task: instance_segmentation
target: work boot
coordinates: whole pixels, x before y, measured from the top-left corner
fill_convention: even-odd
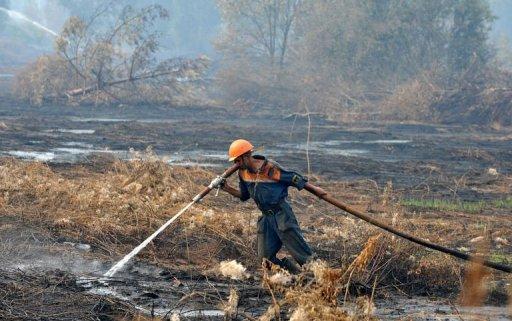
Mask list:
[[[291,259],[284,257],[286,258],[281,259],[281,267],[285,269],[292,274],[298,274],[302,271],[301,270],[300,266]]]
[[[267,259],[268,258],[263,258],[261,262],[261,265],[263,269],[267,271],[271,271],[273,262]]]

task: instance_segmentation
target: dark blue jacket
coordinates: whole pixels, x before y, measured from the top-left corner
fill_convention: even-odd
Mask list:
[[[253,173],[246,169],[241,169],[238,171],[240,180],[239,184],[241,193],[241,200],[244,201],[253,198],[258,207],[263,211],[274,208],[286,198],[288,194],[288,186],[294,186],[299,190],[303,189],[308,179],[295,172],[284,170],[279,164],[260,155],[255,155],[254,158],[263,160],[264,162],[258,173]]]

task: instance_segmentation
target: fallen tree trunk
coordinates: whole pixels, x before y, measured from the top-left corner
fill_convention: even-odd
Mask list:
[[[163,76],[167,76],[175,74],[179,74],[180,71],[170,71],[158,73],[153,73],[142,75],[136,77],[126,78],[118,80],[107,82],[102,83],[101,85],[99,84],[92,85],[84,88],[79,88],[70,90],[64,93],[64,96],[69,97],[73,97],[81,95],[85,95],[93,92],[103,90],[110,87],[126,83],[135,82],[148,79],[155,79]]]

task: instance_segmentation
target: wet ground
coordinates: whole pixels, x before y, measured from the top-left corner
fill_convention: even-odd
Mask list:
[[[176,314],[183,320],[224,320],[224,314],[219,304],[228,297],[230,288],[235,288],[240,295],[239,314],[246,316],[253,317],[263,314],[272,301],[267,291],[260,286],[260,281],[257,276],[243,282],[231,280],[214,275],[206,276],[193,271],[187,272],[172,271],[135,261],[113,278],[106,280],[101,276],[111,265],[107,260],[97,258],[87,245],[74,243],[55,238],[46,230],[35,227],[28,222],[12,217],[1,217],[0,222],[0,241],[2,245],[0,263],[0,282],[5,281],[3,277],[9,274],[11,281],[19,282],[31,275],[44,275],[49,279],[69,274],[69,281],[64,285],[68,294],[103,296],[113,297],[126,302],[136,309],[148,315],[165,316]],[[487,306],[474,308],[458,306],[455,299],[395,296],[376,299],[374,315],[383,320],[440,320],[510,320],[506,306]],[[64,290],[53,288],[55,292]],[[350,308],[350,303],[345,306]],[[20,279],[15,278],[21,275]]]
[[[318,116],[312,116],[308,139],[308,118],[277,113],[230,112],[222,108],[175,108],[142,106],[88,107],[21,107],[3,100],[0,104],[0,154],[55,163],[87,162],[94,154],[101,153],[126,159],[137,156],[129,150],[143,151],[150,145],[157,155],[176,165],[196,165],[222,168],[226,166],[226,150],[233,139],[243,136],[262,148],[261,153],[269,156],[288,167],[307,172],[309,166],[312,174],[319,175],[328,180],[351,180],[370,179],[382,186],[388,181],[393,181],[394,187],[410,194],[457,197],[464,200],[500,198],[506,195],[474,187],[487,185],[495,179],[497,174],[512,174],[512,131],[485,129],[477,127],[390,123],[368,123],[346,124],[334,122]],[[460,185],[454,192],[453,185]]]

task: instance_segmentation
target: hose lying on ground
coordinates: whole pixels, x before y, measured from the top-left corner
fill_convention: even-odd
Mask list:
[[[464,260],[480,262],[485,266],[508,273],[512,273],[512,267],[502,264],[486,260],[479,257],[470,255],[456,250],[445,247],[400,231],[372,217],[349,206],[327,194],[324,190],[309,183],[306,183],[305,188],[307,190],[318,197],[335,206],[369,223],[412,242],[450,255]]]

